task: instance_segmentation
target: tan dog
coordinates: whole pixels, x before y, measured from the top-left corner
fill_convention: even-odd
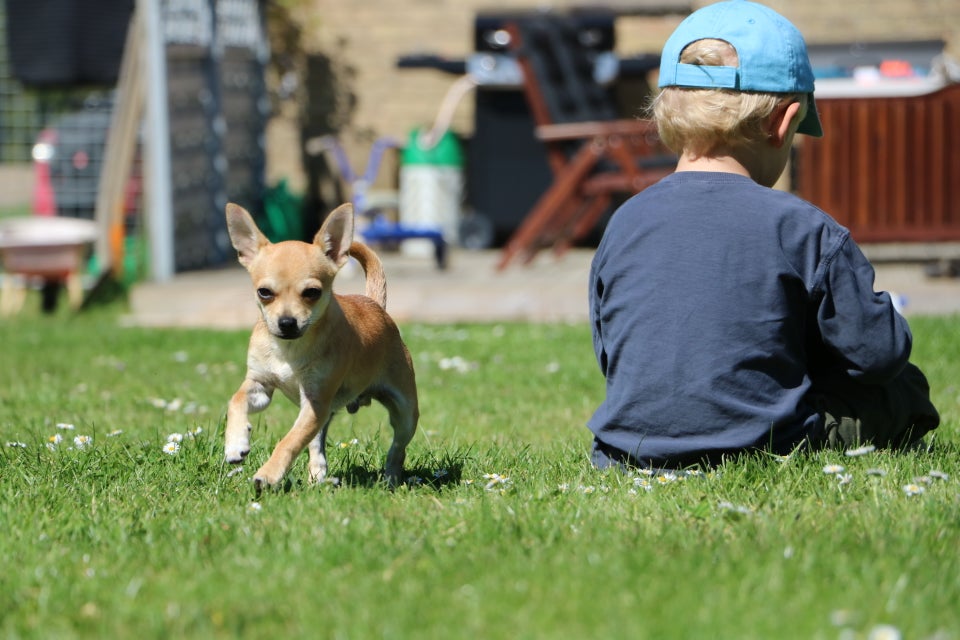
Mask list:
[[[241,263],[250,272],[261,314],[249,341],[246,379],[228,404],[224,456],[229,463],[241,463],[250,451],[248,414],[266,409],[276,388],[301,408],[296,422],[253,478],[257,490],[278,484],[301,452],[309,446],[309,481],[320,481],[326,476],[325,442],[328,425],[335,411],[345,407],[352,413],[376,399],[387,408],[394,435],[385,463],[385,477],[392,486],[402,482],[406,447],[414,434],[419,416],[415,377],[411,357],[394,322],[385,311],[386,287],[381,261],[371,249],[353,239],[354,221],[352,204],[344,204],[331,213],[311,243],[292,241],[271,243],[258,229],[249,213],[237,204],[226,205],[228,231]],[[333,294],[334,277],[352,255],[362,266],[366,275],[366,296]]]

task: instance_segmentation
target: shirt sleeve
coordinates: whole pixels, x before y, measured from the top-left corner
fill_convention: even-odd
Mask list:
[[[907,322],[894,307],[890,293],[874,291],[875,271],[856,243],[847,239],[827,265],[822,286],[822,298],[816,315],[823,342],[847,375],[864,383],[883,384],[897,376],[907,363],[911,352],[912,336]]]

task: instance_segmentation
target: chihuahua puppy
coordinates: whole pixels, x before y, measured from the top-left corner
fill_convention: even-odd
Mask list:
[[[241,463],[250,451],[248,414],[265,410],[277,389],[301,408],[295,423],[253,478],[257,492],[278,485],[302,450],[309,448],[308,478],[312,483],[326,478],[325,442],[328,426],[334,413],[345,406],[352,413],[376,399],[387,408],[394,438],[387,454],[384,475],[391,487],[402,482],[406,447],[414,435],[420,413],[412,360],[395,324],[385,310],[386,286],[382,263],[371,249],[354,240],[354,218],[352,204],[343,204],[329,215],[311,243],[297,241],[269,242],[244,208],[232,203],[225,206],[228,231],[240,262],[250,273],[261,315],[250,337],[245,380],[229,402],[225,434],[225,460],[231,463]],[[366,274],[365,295],[340,295],[333,292],[334,277],[351,256],[359,262]]]

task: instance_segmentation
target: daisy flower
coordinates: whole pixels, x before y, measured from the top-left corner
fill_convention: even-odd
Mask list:
[[[846,450],[845,455],[849,457],[856,457],[866,455],[876,450],[875,446],[871,444],[855,448]]]
[[[123,433],[123,429],[116,429],[106,434],[108,438],[109,437],[115,437]]]
[[[873,627],[867,636],[868,640],[902,640],[902,633],[898,628],[892,625],[881,624]]]
[[[835,474],[840,474],[845,471],[845,467],[841,465],[837,464],[829,464],[823,467],[823,473],[830,475]]]
[[[57,429],[66,430],[73,430],[75,429],[75,425],[68,423],[57,423],[56,426]]]
[[[866,475],[877,476],[882,477],[887,475],[887,473],[884,469],[876,468],[871,468],[866,470]]]
[[[657,482],[662,485],[668,484],[674,482],[678,480],[678,476],[672,472],[664,472],[656,477]]]
[[[496,487],[505,488],[511,484],[511,479],[507,476],[496,473],[487,473],[482,477],[488,481],[485,486],[485,490],[494,490]]]
[[[916,484],[907,484],[902,487],[904,493],[908,496],[915,496],[923,494],[925,490],[923,486]]]
[[[746,515],[750,515],[753,513],[753,509],[747,506],[737,505],[727,501],[721,501],[718,505],[719,509],[730,511],[739,514]]]
[[[634,479],[634,487],[648,492],[652,490],[653,486],[649,479],[645,478],[638,477]]]
[[[26,448],[27,446],[25,443],[17,441],[8,441],[7,443],[6,441],[6,446],[12,448]]]
[[[853,475],[849,473],[837,473],[838,486],[842,486],[852,483]]]
[[[259,512],[263,509],[261,503],[255,501],[250,503],[247,507],[247,512],[254,513]]]
[[[90,445],[93,443],[93,439],[91,436],[83,435],[79,435],[74,438],[74,443],[77,449],[83,449]]]
[[[942,480],[945,481],[949,479],[949,474],[938,470],[931,470],[927,475],[931,478],[938,480]]]
[[[52,450],[56,448],[56,446],[60,444],[63,439],[62,435],[58,434],[54,434],[48,438],[47,447]]]
[[[183,441],[184,436],[180,433],[172,433],[167,436],[167,443],[179,443]]]
[[[178,453],[180,449],[180,445],[179,442],[173,441],[168,441],[163,447],[164,452],[170,455],[174,455]]]

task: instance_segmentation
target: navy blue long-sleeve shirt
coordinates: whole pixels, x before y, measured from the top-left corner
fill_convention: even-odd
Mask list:
[[[743,176],[727,173],[677,172],[629,199],[612,217],[592,263],[589,297],[595,353],[606,382],[606,398],[587,424],[599,440],[642,461],[660,464],[754,448],[786,453],[822,424],[807,396],[813,380],[842,374],[869,384],[889,381],[903,369],[911,353],[911,332],[886,293],[874,291],[874,270],[845,229],[818,208],[788,193],[766,188]]]

